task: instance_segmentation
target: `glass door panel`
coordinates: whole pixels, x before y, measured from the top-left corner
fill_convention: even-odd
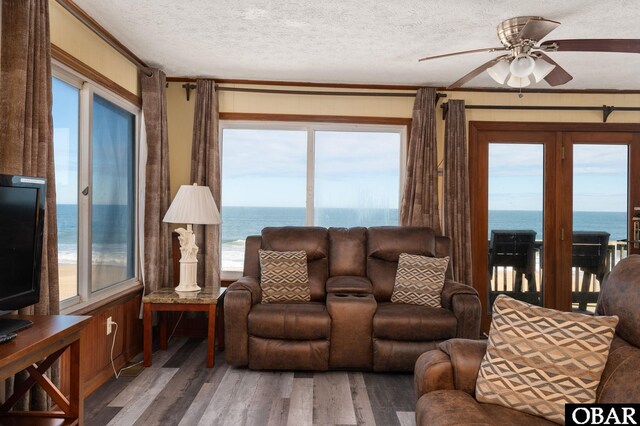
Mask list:
[[[572,307],[574,311],[594,312],[603,277],[618,261],[627,256],[628,192],[628,146],[612,144],[573,144],[573,201],[572,266]]]
[[[488,150],[488,285],[489,289],[487,306],[490,307],[497,296],[503,294],[537,305],[543,305],[542,260],[544,221],[543,209],[544,205],[544,144],[510,143],[489,143]]]

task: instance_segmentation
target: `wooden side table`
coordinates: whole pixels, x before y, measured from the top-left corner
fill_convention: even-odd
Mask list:
[[[222,287],[217,289],[205,288],[198,292],[188,293],[178,293],[171,289],[161,289],[153,292],[143,297],[144,309],[144,366],[149,368],[152,364],[151,356],[152,352],[152,311],[165,312],[171,311],[178,312],[208,312],[207,341],[208,346],[207,355],[207,368],[214,368],[214,350],[217,333],[219,349],[224,349],[224,322],[223,299],[226,288]],[[160,314],[160,349],[166,350],[168,344],[167,337],[167,324],[165,315]],[[216,315],[218,311],[221,316],[220,326],[216,334]],[[215,309],[220,301],[220,310]]]
[[[29,328],[18,331],[15,339],[0,346],[0,380],[3,380],[20,371],[26,370],[30,376],[21,384],[15,388],[13,395],[7,397],[0,408],[0,424],[19,424],[32,425],[36,424],[83,425],[83,398],[80,359],[80,331],[91,321],[89,316],[44,315],[34,316],[21,315],[7,317],[31,320],[34,324]],[[38,412],[22,412],[10,411],[19,399],[36,383],[42,387],[58,408],[58,411]],[[70,352],[70,368],[68,373],[70,382],[70,394],[68,399],[48,377],[44,374],[67,348]]]

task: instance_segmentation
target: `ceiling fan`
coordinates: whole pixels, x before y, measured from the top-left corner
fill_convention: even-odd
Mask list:
[[[640,39],[574,39],[545,41],[537,44],[561,23],[539,17],[527,16],[508,19],[499,24],[497,28],[497,35],[503,46],[492,48],[477,49],[425,57],[418,60],[423,61],[464,54],[483,52],[508,52],[483,64],[450,85],[448,90],[462,86],[486,70],[493,79],[500,84],[505,84],[519,89],[531,85],[531,75],[537,83],[544,79],[550,86],[557,86],[565,84],[573,78],[569,73],[548,56],[545,52],[605,52],[640,53]]]

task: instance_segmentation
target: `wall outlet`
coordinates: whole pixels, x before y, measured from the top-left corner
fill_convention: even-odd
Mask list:
[[[106,333],[107,335],[111,334],[112,330],[112,327],[114,323],[111,316],[107,318],[106,329]]]

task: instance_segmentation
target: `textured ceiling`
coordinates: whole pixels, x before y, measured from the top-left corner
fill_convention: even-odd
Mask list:
[[[493,0],[434,1],[420,0],[168,0],[74,0],[77,4],[147,63],[160,67],[170,76],[200,76],[218,78],[342,83],[400,84],[446,86],[496,55],[487,52],[417,63],[419,57],[461,50],[499,46],[495,28],[503,20],[514,16],[535,15],[562,22],[546,39],[583,38],[640,38],[640,1],[634,0],[497,1]],[[558,53],[548,54],[575,77],[562,89],[640,89],[640,54],[596,53]],[[500,87],[484,72],[464,87]],[[548,89],[546,81],[531,88]]]

